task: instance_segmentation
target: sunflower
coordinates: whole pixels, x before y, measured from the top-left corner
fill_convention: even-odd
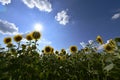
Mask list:
[[[55,51],[55,54],[59,54],[59,51]]]
[[[12,42],[12,38],[11,37],[8,37],[4,38],[4,43],[7,44],[11,43]]]
[[[113,47],[109,44],[105,44],[104,47],[105,51],[109,53],[112,53],[114,51],[114,47]]]
[[[61,53],[64,53],[65,51],[65,49],[61,49]]]
[[[18,35],[20,34],[14,36],[14,41],[19,42],[22,40],[22,35]]]
[[[22,46],[22,49],[26,49],[26,45],[24,44],[20,45]]]
[[[65,49],[61,49],[60,53],[61,55],[65,55],[66,53]]]
[[[31,34],[27,34],[26,37],[27,40],[30,41],[33,39]]]
[[[11,43],[12,42],[12,38],[11,37],[8,37],[4,38],[4,43],[7,44]]]
[[[40,51],[43,53],[44,53],[44,50]]]
[[[77,46],[71,46],[70,49],[71,54],[72,53],[76,53],[77,51]]]
[[[9,44],[8,43],[6,47],[11,48],[9,47],[13,47],[13,45],[14,44],[10,43]]]
[[[15,52],[16,54],[16,49],[12,48],[11,47],[10,52],[14,54]]]
[[[88,46],[87,48],[86,46],[84,49],[85,52],[88,52],[89,50]]]
[[[110,45],[115,48],[116,46],[116,44],[114,40],[110,39],[109,42]]]
[[[66,53],[65,49],[62,48],[60,52],[61,53]]]
[[[31,34],[32,38],[36,40],[40,39],[41,35],[40,32],[36,31],[33,31]]]
[[[51,48],[51,53],[54,53],[54,48]]]
[[[57,56],[58,61],[59,60],[63,60],[63,57],[61,56]]]
[[[47,54],[51,53],[52,52],[52,48],[50,46],[46,46],[44,49],[44,53]]]
[[[103,41],[101,36],[97,36],[96,41],[101,44],[103,44]]]

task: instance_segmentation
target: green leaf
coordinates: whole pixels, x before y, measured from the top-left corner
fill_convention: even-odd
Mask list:
[[[119,53],[115,53],[115,57],[120,59],[120,54]]]
[[[40,79],[43,79],[44,77],[44,75],[42,71],[39,75]]]
[[[105,67],[104,66],[104,70],[109,71],[114,67],[114,64],[112,63],[110,64]]]
[[[117,42],[120,42],[120,38],[118,37],[117,36],[114,40]]]
[[[112,57],[109,57],[105,59],[105,62],[112,62]]]

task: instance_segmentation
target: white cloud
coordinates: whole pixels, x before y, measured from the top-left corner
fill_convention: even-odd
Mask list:
[[[22,0],[24,4],[28,6],[30,8],[35,8],[35,7],[39,9],[41,11],[51,12],[52,10],[52,4],[47,0]]]
[[[1,2],[3,6],[4,5],[11,3],[11,0],[0,0],[0,4]]]
[[[84,49],[87,45],[87,44],[83,42],[80,42],[80,44]]]
[[[105,44],[101,44],[103,45],[99,45],[97,48],[97,50],[103,50]]]
[[[46,46],[47,45],[51,45],[52,43],[52,42],[44,38],[40,39],[38,43],[41,45]]]
[[[59,11],[55,17],[55,19],[60,23],[58,24],[67,25],[65,24],[69,23],[69,16],[68,16],[66,11],[64,10],[63,9],[60,13]]]
[[[24,37],[21,41],[21,42],[25,43],[28,42]]]
[[[7,22],[9,21],[0,20],[0,33],[5,34],[13,34],[18,33],[18,27],[15,27],[17,26],[13,23]]]
[[[96,43],[92,40],[88,40],[88,43],[82,42],[80,42],[80,44],[83,48],[88,47],[89,44],[89,47],[94,48],[92,49],[97,48],[98,51],[102,51],[103,49],[104,44],[102,45]]]
[[[94,41],[92,40],[88,40],[89,44],[93,44]]]
[[[116,19],[120,18],[120,13],[117,13],[113,15],[112,18],[113,19],[115,20]]]

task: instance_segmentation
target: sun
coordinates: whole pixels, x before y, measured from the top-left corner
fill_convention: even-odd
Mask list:
[[[39,31],[43,31],[43,25],[39,23],[35,23],[37,24],[34,24],[34,30]]]

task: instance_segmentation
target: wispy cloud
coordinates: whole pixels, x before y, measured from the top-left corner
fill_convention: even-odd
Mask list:
[[[47,0],[22,0],[24,4],[28,6],[30,8],[35,8],[35,7],[39,9],[41,11],[51,12],[52,10],[52,4]]]
[[[18,27],[15,27],[17,26],[13,23],[11,23],[9,22],[4,20],[0,20],[0,33],[5,34],[13,34],[18,33]]]
[[[92,45],[90,46],[89,47],[95,49],[93,48],[97,48],[97,51],[100,52],[104,50],[104,46],[109,43],[110,40],[107,40],[107,42],[101,45],[100,44],[95,42],[96,41],[90,40],[88,40],[88,43],[82,42],[80,42],[80,44],[82,47],[83,48],[87,47],[89,46],[87,45]]]
[[[32,32],[28,31],[24,33],[18,33],[21,34],[23,38],[26,38],[26,35]]]
[[[112,18],[114,20],[120,18],[120,13],[117,13],[113,15]]]
[[[55,17],[55,19],[60,23],[58,24],[65,25],[68,23],[69,23],[69,17],[67,13],[67,11],[63,10],[60,12],[59,11]]]
[[[88,40],[89,44],[93,44],[94,41],[92,40]]]
[[[80,45],[84,48],[88,45],[84,42],[80,42]]]
[[[80,45],[84,48],[90,46],[88,47],[95,49],[93,48],[97,48],[98,51],[103,50],[104,43],[103,45],[101,45],[92,40],[88,40],[88,43],[82,42],[80,42]]]
[[[52,43],[52,42],[44,38],[40,39],[42,40],[39,40],[38,44],[39,42],[39,44],[44,46],[49,45],[53,44]]]
[[[103,45],[99,45],[97,48],[97,50],[103,50],[104,49],[104,45],[106,44],[101,44]]]
[[[4,5],[11,3],[11,0],[0,0],[0,2],[3,6]]]

